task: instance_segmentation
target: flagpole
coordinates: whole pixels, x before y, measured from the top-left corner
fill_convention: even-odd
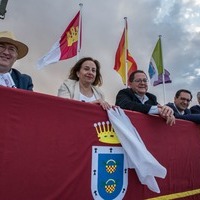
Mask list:
[[[127,34],[128,36],[127,29],[127,17],[124,17],[125,23],[125,42],[124,47],[125,57],[124,55],[125,63],[125,73],[126,87],[128,87],[128,70],[127,55],[127,47],[128,49],[127,44]]]
[[[165,84],[165,80],[164,76],[165,70],[163,60],[162,48],[162,44],[161,39],[162,35],[159,35],[161,50],[161,56],[162,60],[161,58],[162,64],[161,62],[162,66],[162,75],[163,89],[164,103],[165,105],[166,103],[166,99]]]
[[[78,37],[78,43],[77,54],[76,58],[77,56],[77,62],[79,60],[79,56],[81,47],[80,44],[81,40],[80,37],[81,33],[80,32],[82,28],[81,25],[82,27],[82,22],[81,24],[82,20],[82,10],[83,4],[81,3],[79,4],[80,8],[80,15],[79,22]]]

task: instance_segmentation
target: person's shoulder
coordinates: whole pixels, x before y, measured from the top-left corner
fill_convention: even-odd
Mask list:
[[[200,114],[200,105],[193,105],[190,109],[191,113],[194,114]]]
[[[170,102],[169,101],[166,105],[170,107],[174,107],[174,104]]]
[[[78,82],[75,80],[69,79],[65,79],[67,80],[64,80],[63,84],[69,86],[73,86]]]
[[[32,79],[30,75],[23,73],[22,73],[18,70],[14,68],[12,68],[12,72],[10,73],[13,73],[17,76],[21,78]]]
[[[200,107],[199,105],[194,105],[189,109],[195,109]]]
[[[119,90],[119,92],[117,94],[116,98],[118,99],[119,98],[123,98],[127,96],[128,97],[134,98],[135,96],[135,95],[131,88],[126,88]]]
[[[132,88],[126,88],[119,90],[118,94],[119,93],[133,93],[131,89]]]
[[[14,68],[13,67],[11,73],[13,73],[19,76],[23,75],[20,71]]]
[[[102,91],[101,90],[100,86],[96,86],[92,85],[92,88],[98,91]]]

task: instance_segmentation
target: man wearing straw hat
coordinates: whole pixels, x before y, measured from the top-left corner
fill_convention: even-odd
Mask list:
[[[22,74],[17,70],[13,68],[12,67],[16,60],[20,59],[26,56],[28,52],[28,46],[23,43],[19,41],[17,41],[12,33],[7,31],[3,31],[5,32],[0,32],[0,85],[8,87],[17,88],[27,90],[33,90],[33,85],[32,80],[30,76],[26,74]]]

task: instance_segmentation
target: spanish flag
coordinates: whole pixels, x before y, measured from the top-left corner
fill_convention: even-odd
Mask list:
[[[128,78],[132,72],[137,70],[137,65],[135,61],[131,55],[128,50],[128,37],[127,31],[128,33],[128,28],[126,18],[125,20],[125,26],[120,42],[116,53],[115,60],[114,70],[115,70],[119,73],[122,78],[123,83],[127,86],[128,82]]]
[[[58,62],[58,61],[68,59],[73,57],[77,55],[78,49],[81,45],[81,32],[82,34],[81,26],[81,22],[80,11],[79,11],[70,23],[58,41],[52,46],[51,50],[38,61],[38,68],[40,69],[47,65]]]

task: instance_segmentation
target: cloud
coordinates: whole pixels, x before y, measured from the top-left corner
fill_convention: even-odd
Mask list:
[[[157,7],[157,15],[155,19],[154,18],[154,22],[158,24],[163,22],[169,15],[170,17],[171,12],[173,9],[175,2],[175,0],[162,0],[161,3],[160,7]]]

